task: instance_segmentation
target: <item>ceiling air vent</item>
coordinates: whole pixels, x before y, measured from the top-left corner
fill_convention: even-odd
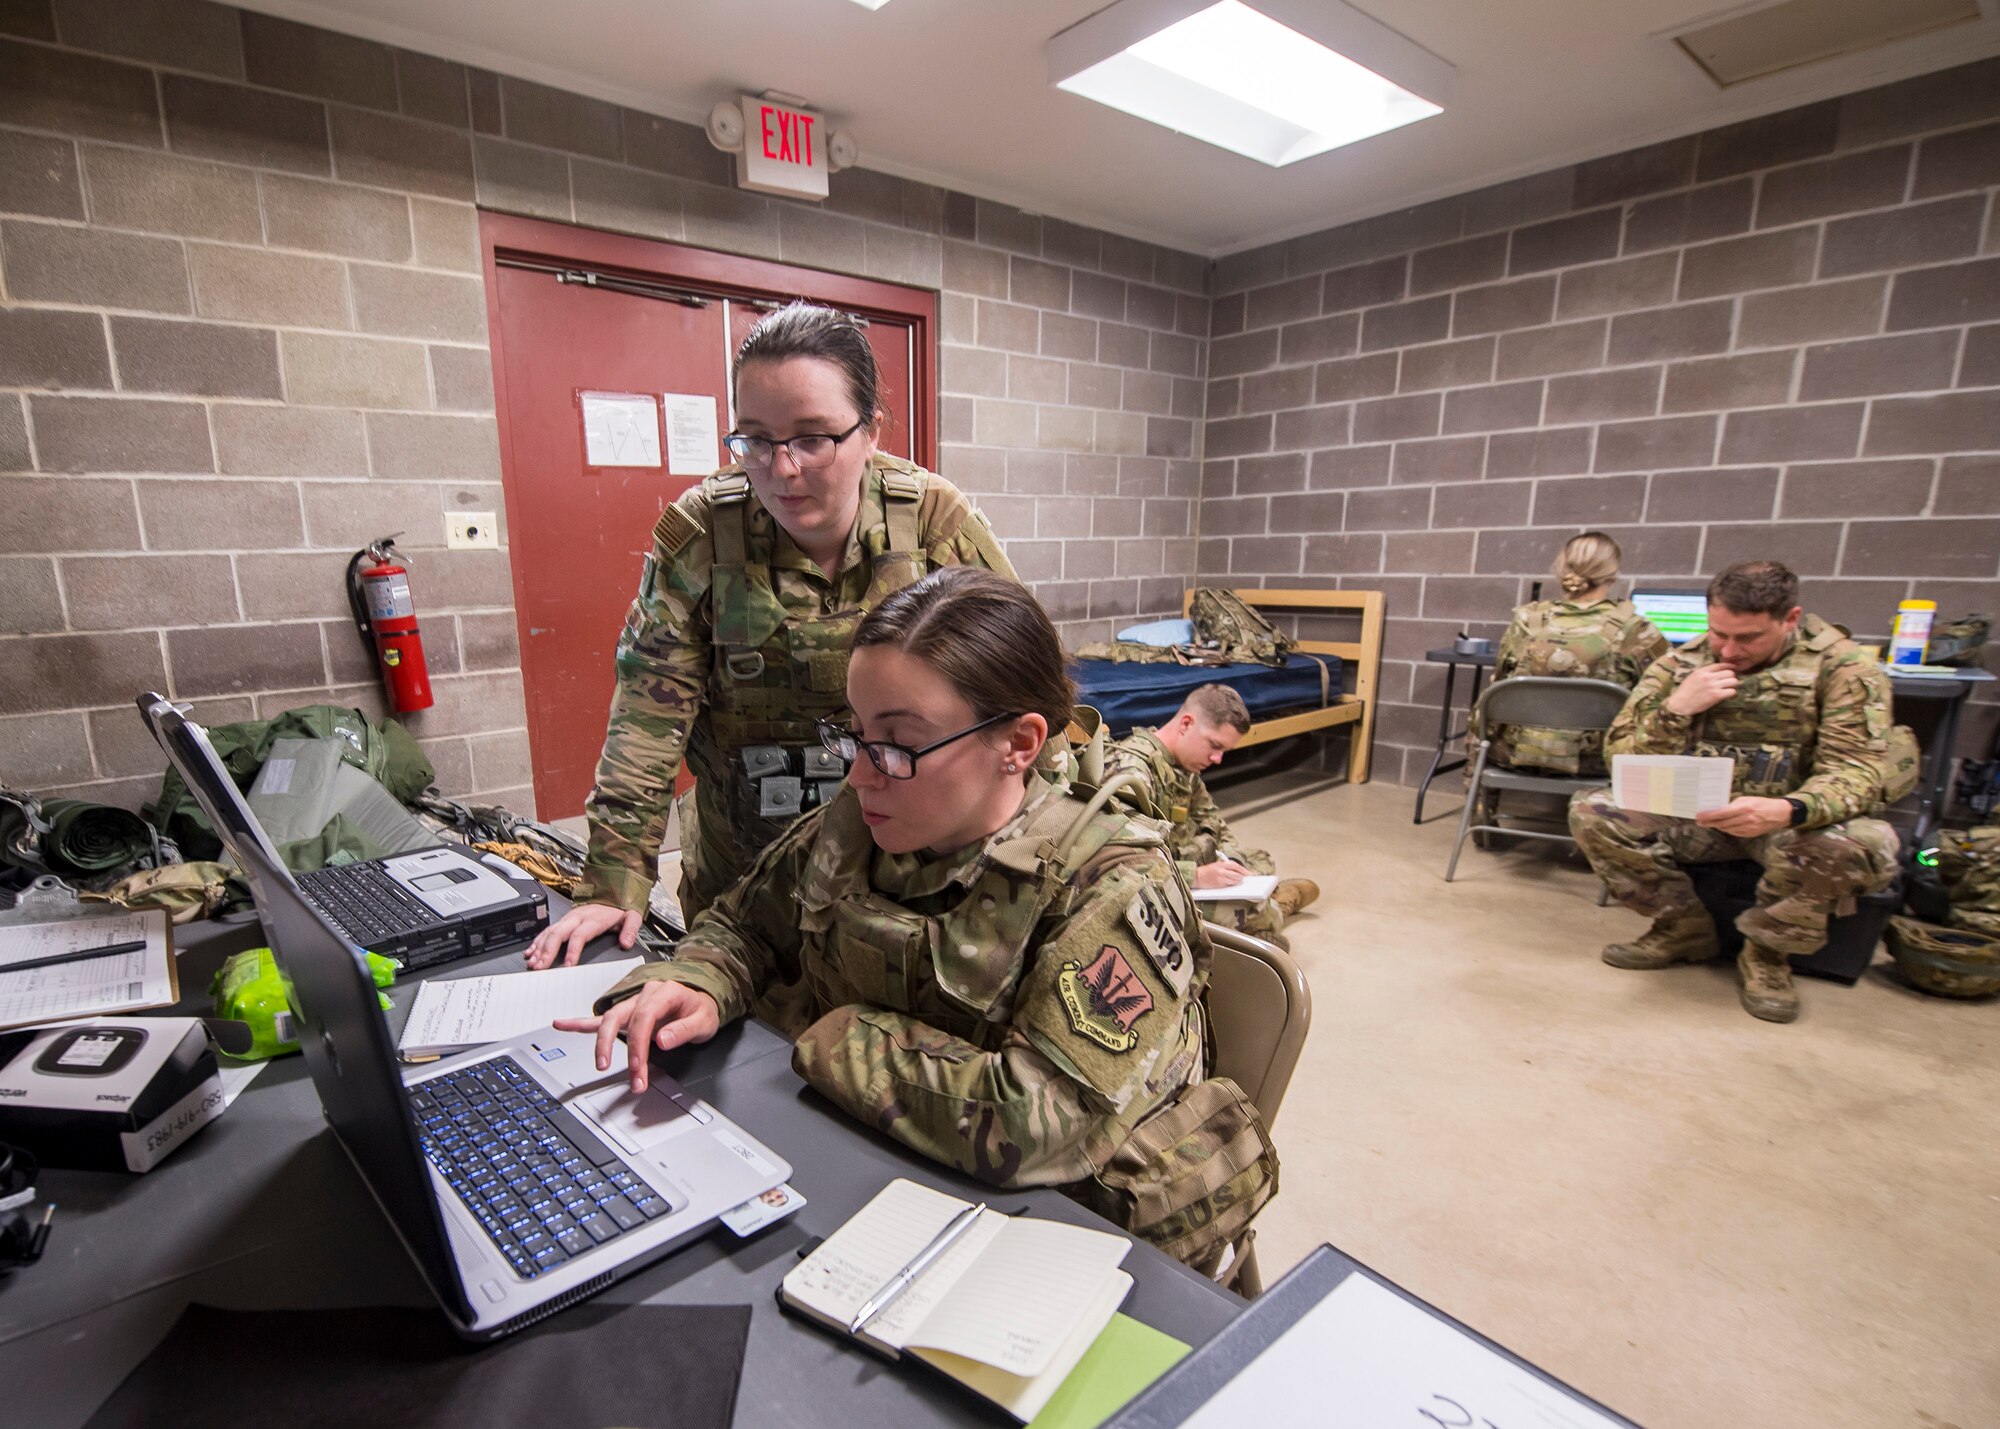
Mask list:
[[[1840,55],[1865,50],[1952,25],[1979,19],[1979,0],[1787,0],[1783,3],[1732,16],[1679,34],[1675,42],[1719,86],[1726,87]]]

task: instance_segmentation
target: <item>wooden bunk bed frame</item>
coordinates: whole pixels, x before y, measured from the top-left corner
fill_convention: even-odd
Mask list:
[[[1381,591],[1254,588],[1230,592],[1252,607],[1268,612],[1358,611],[1361,621],[1359,641],[1299,640],[1296,647],[1304,654],[1335,655],[1355,669],[1354,693],[1343,694],[1327,707],[1253,722],[1251,730],[1239,741],[1238,748],[1327,728],[1353,724],[1347,773],[1350,784],[1369,780],[1384,623],[1384,595]],[[1190,611],[1194,591],[1184,594],[1183,616]]]

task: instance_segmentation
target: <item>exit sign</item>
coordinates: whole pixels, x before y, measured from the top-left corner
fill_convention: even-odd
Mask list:
[[[772,98],[742,96],[740,102],[744,125],[743,145],[737,152],[737,177],[740,188],[788,196],[824,199],[828,193],[828,153],[830,133],[821,114]]]

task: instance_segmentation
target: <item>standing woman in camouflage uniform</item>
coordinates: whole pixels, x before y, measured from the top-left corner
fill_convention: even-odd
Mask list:
[[[531,968],[575,961],[589,939],[616,927],[622,947],[632,946],[653,885],[675,783],[684,758],[698,782],[681,801],[682,911],[691,919],[741,876],[759,850],[838,785],[846,770],[819,746],[814,721],[843,713],[848,642],[864,613],[933,569],[962,563],[1015,575],[984,519],[948,480],[877,450],[883,416],[875,358],[859,325],[835,310],[796,302],[760,321],[734,358],[736,428],[724,441],[734,461],[662,513],[616,655],[617,684],[588,813],[589,849],[574,908],[537,938],[525,955]]]
[[[986,571],[945,568],[886,598],[861,621],[846,678],[853,723],[824,723],[825,746],[852,765],[836,797],[798,820],[759,856],[748,875],[693,920],[672,961],[648,963],[611,989],[590,1018],[558,1022],[565,1030],[597,1032],[600,1070],[620,1036],[635,1050],[705,1041],[775,984],[800,984],[809,995],[789,1006],[797,1073],[847,1113],[929,1157],[998,1187],[1055,1186],[1190,1263],[1212,1262],[1275,1190],[1276,1159],[1257,1113],[1229,1080],[1203,1080],[1210,947],[1157,824],[1072,792],[1062,759],[1042,760],[1045,741],[1069,728],[1074,696],[1057,634],[1029,592]],[[644,1052],[629,1059],[634,1091],[648,1080]]]
[[[1612,600],[1611,592],[1620,572],[1623,551],[1607,533],[1590,531],[1570,539],[1561,552],[1554,572],[1564,594],[1561,600],[1537,601],[1518,607],[1500,645],[1494,668],[1495,681],[1514,676],[1564,676],[1607,680],[1632,689],[1652,662],[1669,651],[1669,641],[1626,600]],[[1502,725],[1494,730],[1494,758],[1506,766],[1539,768],[1570,775],[1604,775],[1601,733]]]

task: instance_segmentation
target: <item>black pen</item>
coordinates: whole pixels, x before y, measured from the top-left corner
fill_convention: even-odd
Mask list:
[[[47,1203],[42,1217],[32,1234],[22,1260],[22,1264],[31,1263],[39,1259],[43,1253],[48,1239],[53,1215],[57,1207],[55,1202]]]
[[[0,975],[44,967],[145,950],[148,944],[145,939],[77,950],[11,963],[0,963]]]

